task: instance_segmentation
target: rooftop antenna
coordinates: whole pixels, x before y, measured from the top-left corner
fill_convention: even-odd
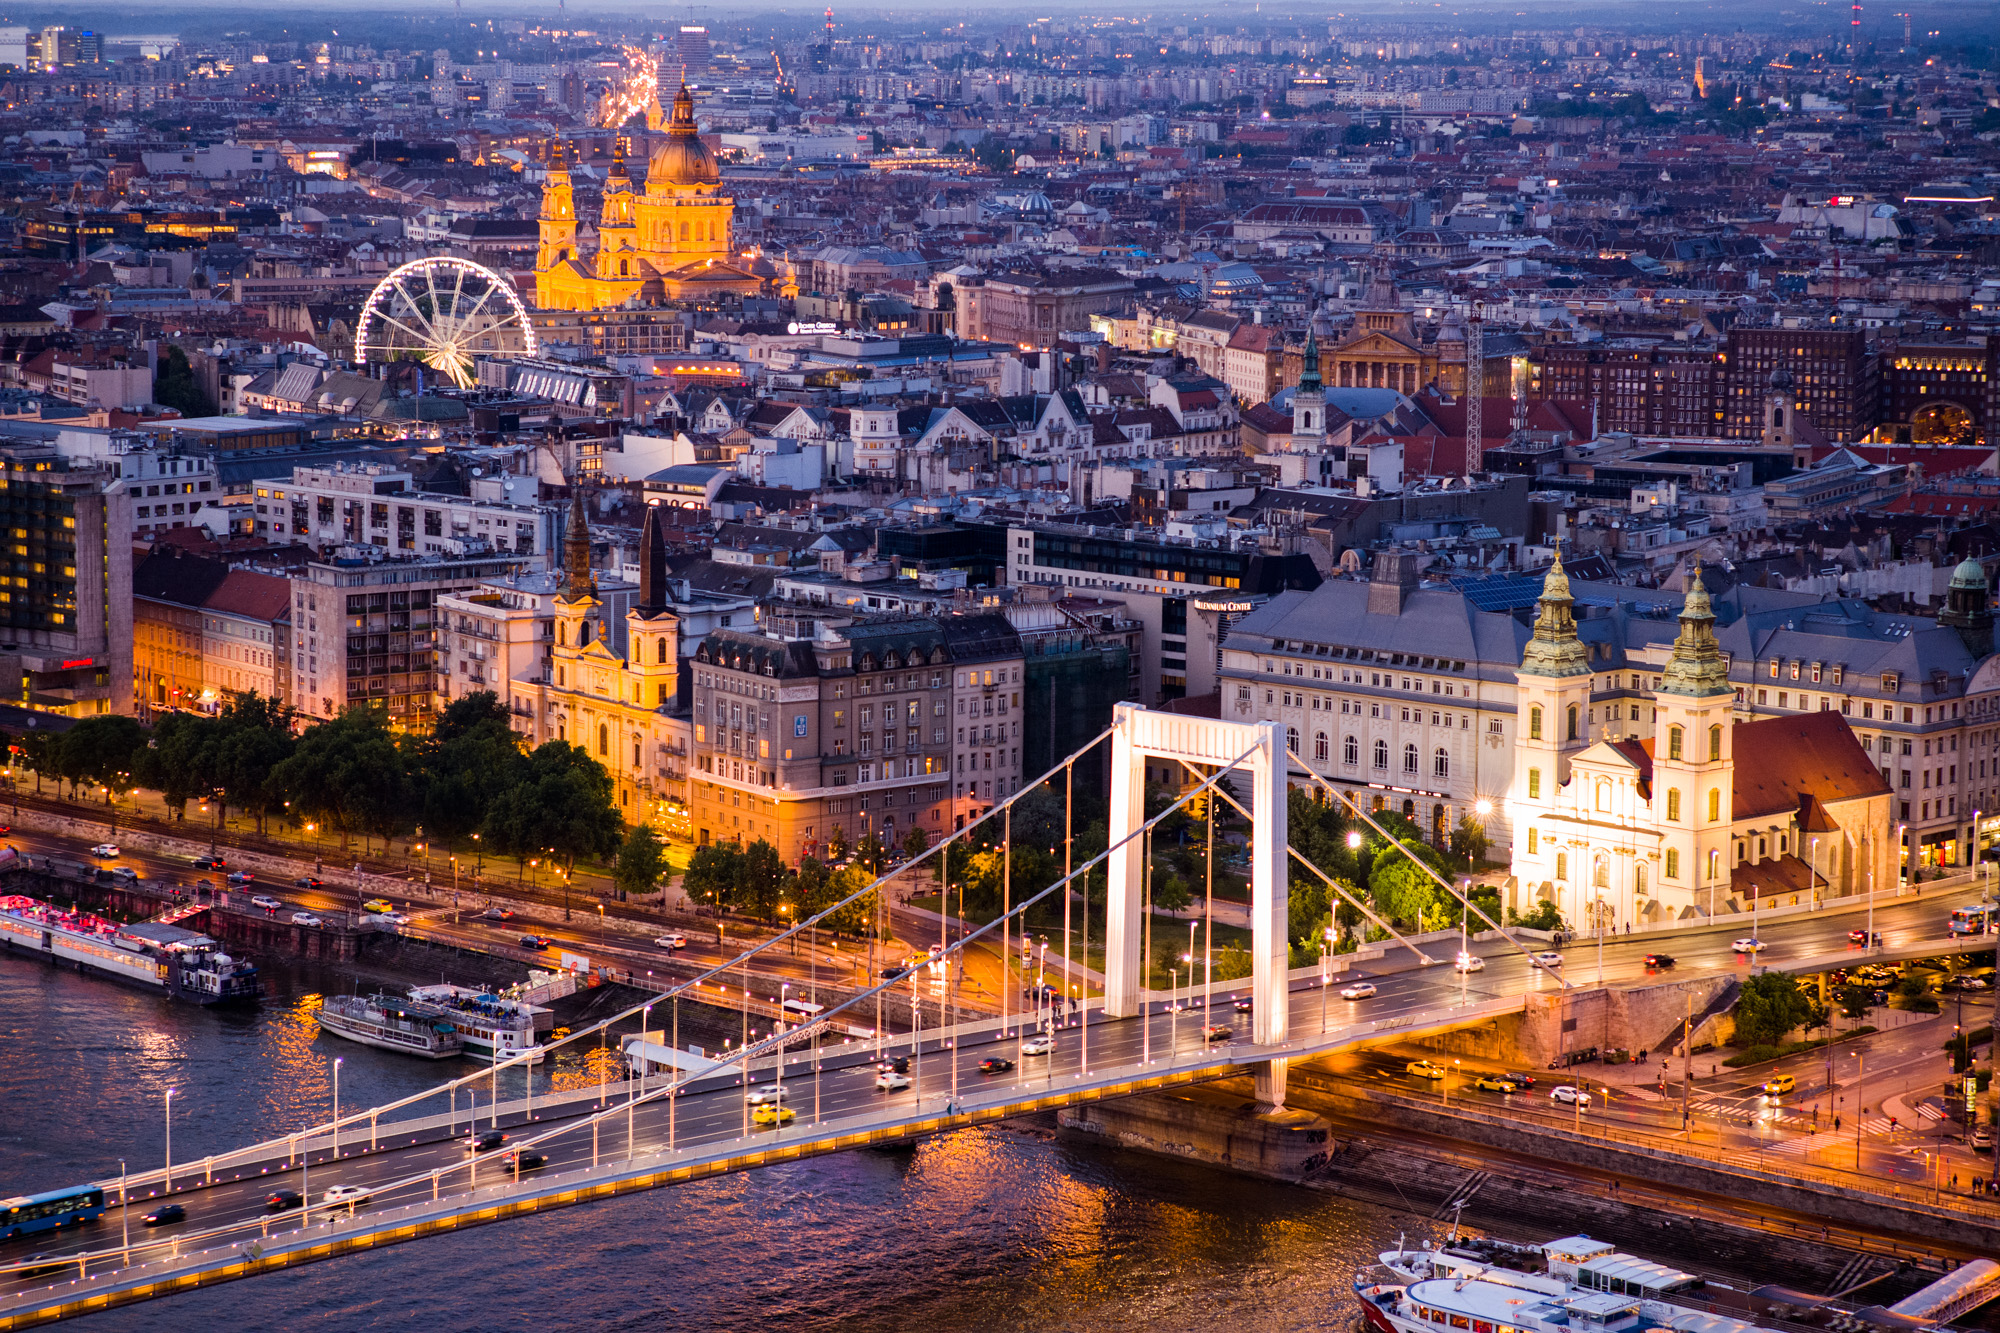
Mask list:
[[[1483,471],[1483,391],[1484,385],[1483,324],[1475,296],[1465,339],[1465,460],[1468,485],[1475,474]]]

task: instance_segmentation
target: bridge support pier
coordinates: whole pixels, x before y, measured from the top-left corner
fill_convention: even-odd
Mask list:
[[[1257,1064],[1252,1067],[1255,1100],[1260,1111],[1276,1111],[1284,1109],[1287,1079],[1288,1061],[1282,1057]]]
[[[1211,772],[1245,756],[1232,774],[1248,774],[1251,787],[1252,1040],[1261,1046],[1282,1043],[1287,1037],[1289,999],[1287,778],[1289,767],[1283,729],[1274,722],[1240,723],[1153,712],[1126,703],[1115,709],[1108,836],[1114,848],[1109,859],[1104,1011],[1109,1018],[1138,1016],[1152,960],[1144,958],[1144,838],[1125,839],[1145,822],[1145,760],[1157,756]],[[1283,1104],[1283,1070],[1275,1073],[1273,1105]],[[1259,1100],[1263,1100],[1264,1076],[1259,1074]]]

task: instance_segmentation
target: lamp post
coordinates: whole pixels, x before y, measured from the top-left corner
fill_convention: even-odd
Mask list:
[[[1820,902],[1820,896],[1817,881],[1818,877],[1817,866],[1817,852],[1820,839],[1816,836],[1811,839],[1811,858],[1809,866],[1809,906],[1816,908]]]
[[[470,835],[475,843],[475,867],[474,874],[475,886],[478,882],[483,868],[483,850],[480,833],[475,832]]]
[[[1865,1052],[1856,1051],[1857,1067],[1857,1105],[1855,1109],[1855,1119],[1856,1167],[1857,1173],[1861,1168],[1861,1124],[1864,1117],[1863,1091],[1865,1079]]]
[[[340,1095],[339,1091],[340,1075],[343,1059],[336,1057],[333,1067],[333,1108],[334,1112],[333,1131],[333,1155],[336,1161],[340,1156],[339,1134],[340,1116]]]
[[[599,945],[599,954],[602,955],[605,947],[605,905],[600,903],[596,905],[600,916]]]
[[[128,1170],[125,1159],[120,1159],[121,1174],[119,1191],[121,1220],[121,1265],[129,1265],[129,1194],[127,1186]]]
[[[178,1088],[170,1086],[165,1093],[165,1159],[163,1175],[163,1195],[171,1193],[171,1102]]]

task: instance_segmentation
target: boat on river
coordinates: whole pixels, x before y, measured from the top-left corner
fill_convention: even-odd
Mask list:
[[[464,1044],[453,1024],[437,1015],[431,1006],[416,1004],[390,995],[330,997],[324,1000],[314,1015],[322,1031],[369,1046],[432,1059],[444,1059],[464,1054]]]

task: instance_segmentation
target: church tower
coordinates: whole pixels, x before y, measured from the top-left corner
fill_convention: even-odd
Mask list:
[[[1326,434],[1325,396],[1319,365],[1319,356],[1315,331],[1309,327],[1303,357],[1302,371],[1293,398],[1292,450],[1302,452],[1317,452],[1324,446]]]
[[[573,484],[573,497],[563,542],[564,554],[561,586],[555,598],[557,686],[576,689],[578,681],[570,677],[577,657],[594,641],[602,638],[602,626],[596,614],[601,607],[590,565],[590,539],[581,485]],[[570,671],[564,671],[565,662],[570,665]]]
[[[638,234],[632,186],[626,167],[625,140],[621,135],[616,141],[612,164],[604,186],[598,231],[599,241],[596,259],[596,274],[601,279],[629,279],[637,275],[637,251]]]
[[[672,702],[678,683],[680,648],[680,619],[674,608],[662,506],[648,507],[642,526],[639,553],[640,590],[638,601],[627,614],[628,669],[638,686],[637,703],[650,708],[661,708]]]
[[[539,243],[536,267],[538,276],[577,256],[577,223],[572,186],[564,142],[558,138],[553,146],[550,168],[544,185],[539,224]],[[538,296],[538,303],[547,304]]]
[[[1975,660],[1985,659],[1994,652],[1994,621],[1984,569],[1976,559],[1968,557],[1954,570],[1948,586],[1946,603],[1938,618],[1940,625],[1955,628]]]
[[[1773,451],[1781,450],[1794,455],[1794,465],[1798,467],[1810,466],[1810,457],[1799,457],[1795,444],[1795,416],[1794,381],[1789,371],[1781,365],[1773,374],[1770,380],[1763,412],[1762,446]]]
[[[1736,696],[1714,634],[1714,615],[1697,566],[1685,597],[1678,634],[1657,695],[1651,803],[1663,835],[1663,863],[1658,869],[1664,892],[1690,893],[1694,903],[1713,913],[1729,896],[1733,815],[1732,712]]]
[[[1536,624],[1517,673],[1513,779],[1507,804],[1514,845],[1513,852],[1523,885],[1552,890],[1559,904],[1582,883],[1581,857],[1573,856],[1538,825],[1539,818],[1556,811],[1569,778],[1571,760],[1588,745],[1590,699],[1593,677],[1586,649],[1576,632],[1570,586],[1559,551],[1544,580]]]

